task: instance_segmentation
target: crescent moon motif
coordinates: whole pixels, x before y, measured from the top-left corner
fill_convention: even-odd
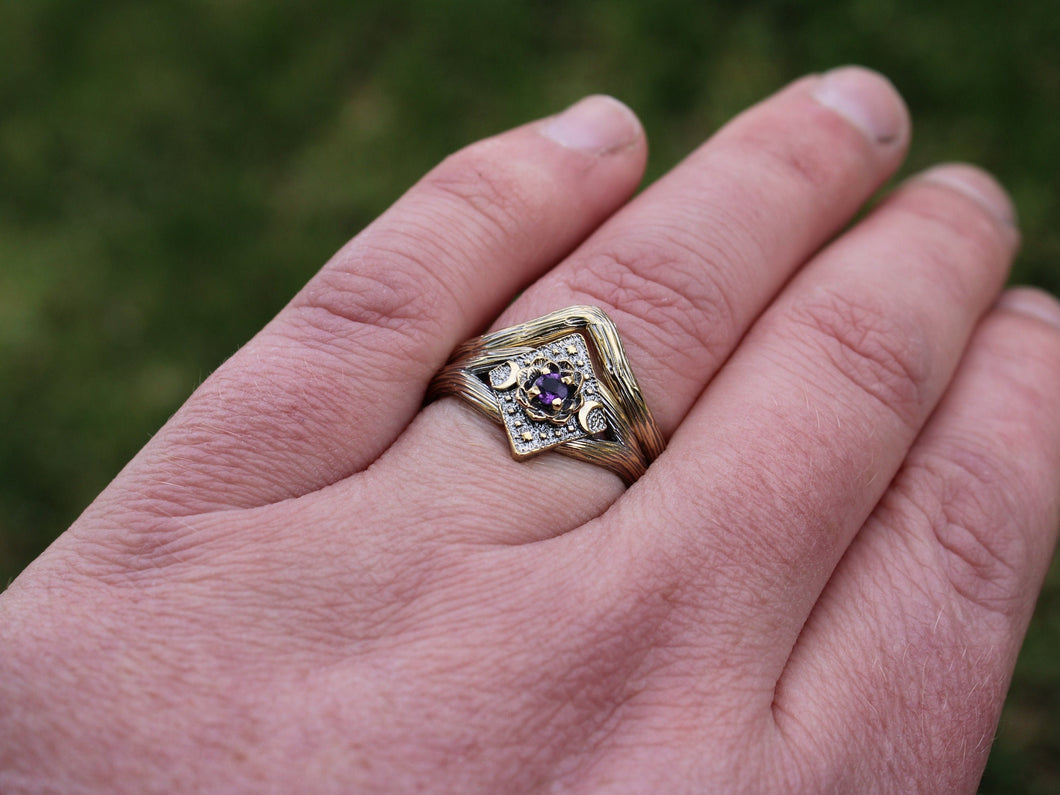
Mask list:
[[[597,433],[606,428],[606,422],[603,427],[594,429],[589,426],[589,417],[592,411],[599,409],[603,409],[603,405],[597,401],[587,401],[578,412],[578,425],[587,433]]]
[[[506,363],[509,367],[509,374],[503,380],[498,383],[494,384],[494,388],[501,390],[506,390],[512,388],[516,383],[519,375],[520,369],[514,360],[510,360]]]

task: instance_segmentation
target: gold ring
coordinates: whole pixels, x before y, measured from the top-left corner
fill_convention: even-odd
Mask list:
[[[630,486],[666,446],[626,358],[615,324],[600,308],[576,305],[526,323],[471,339],[458,347],[445,367],[433,379],[426,398],[430,401],[445,396],[457,396],[481,414],[504,427],[515,459],[520,461],[550,450],[612,470]]]

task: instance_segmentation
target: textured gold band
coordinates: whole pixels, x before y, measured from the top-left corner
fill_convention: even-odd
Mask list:
[[[600,308],[576,305],[523,324],[469,340],[456,349],[447,365],[433,378],[427,397],[430,401],[445,396],[458,396],[477,411],[505,428],[514,458],[520,460],[550,450],[612,470],[629,485],[638,479],[666,445],[645,402],[622,347],[616,327]]]

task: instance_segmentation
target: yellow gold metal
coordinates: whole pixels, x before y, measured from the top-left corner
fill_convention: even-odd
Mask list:
[[[516,384],[519,374],[519,368],[514,360],[507,363],[510,367],[509,375],[502,382],[497,385],[497,388],[504,389],[510,388]]]
[[[625,355],[615,325],[600,308],[575,305],[529,322],[475,338],[458,347],[445,367],[435,376],[428,391],[428,401],[447,396],[458,396],[479,413],[507,428],[514,458],[523,459],[547,449],[613,470],[629,485],[638,479],[666,445],[645,401]],[[568,356],[587,351],[592,362],[589,366],[580,358],[573,364],[592,368],[580,372],[575,390],[583,390],[584,378],[594,383],[595,392],[586,399],[574,418],[547,434],[539,429],[538,437],[529,431],[521,432],[518,444],[508,423],[515,425],[514,406],[503,412],[505,391],[517,385],[520,373],[519,361],[532,369],[542,348],[565,338],[576,343],[564,346]],[[523,393],[536,397],[542,391],[535,385]],[[540,447],[520,451],[517,446],[532,442]],[[569,385],[576,380],[568,377],[562,380]],[[507,374],[497,368],[508,365]],[[558,409],[564,400],[552,403]]]

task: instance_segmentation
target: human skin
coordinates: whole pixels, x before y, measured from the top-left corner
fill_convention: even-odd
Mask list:
[[[877,74],[851,67],[800,80],[742,114],[636,199],[647,147],[633,113],[604,96],[469,147],[447,159],[338,253],[264,330],[214,373],[67,531],[0,596],[0,792],[437,792],[441,793],[974,792],[985,763],[1009,679],[1060,525],[1060,306],[1037,290],[1000,291],[1019,240],[1009,199],[990,177],[971,166],[943,165],[907,180],[844,232],[854,215],[899,165],[909,142],[909,118],[895,90]],[[422,407],[427,384],[457,344],[488,327],[501,328],[574,304],[596,304],[611,315],[669,447],[628,491],[612,472],[554,454],[513,462],[501,430],[451,397]]]

